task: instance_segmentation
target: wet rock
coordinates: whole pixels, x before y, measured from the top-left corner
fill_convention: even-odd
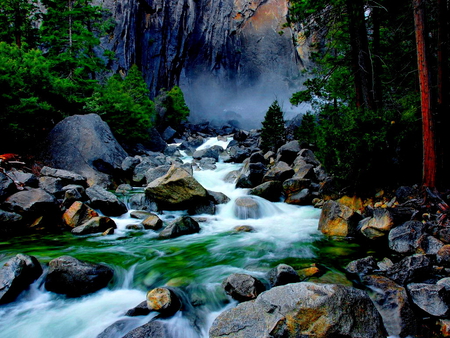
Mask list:
[[[69,185],[64,187],[63,187],[62,191],[64,194],[64,196],[62,204],[64,208],[67,208],[71,206],[74,202],[79,201],[86,201],[87,197],[85,193],[85,189],[83,186],[77,185]]]
[[[159,237],[163,239],[171,238],[175,238],[180,236],[189,234],[198,233],[200,230],[199,224],[192,218],[187,216],[183,216],[175,220],[160,232]]]
[[[156,202],[161,209],[178,210],[186,209],[195,204],[207,199],[207,190],[197,182],[186,170],[173,166],[172,166],[168,173],[148,184],[145,190],[146,196],[151,200]]]
[[[364,219],[359,223],[359,227],[362,234],[366,237],[370,239],[375,239],[386,236],[393,227],[394,223],[393,217],[388,209],[377,208],[373,210],[372,217]]]
[[[116,188],[115,193],[115,194],[126,195],[128,195],[133,189],[133,187],[129,184],[121,184]]]
[[[74,228],[86,222],[95,217],[99,216],[97,212],[85,204],[79,201],[76,201],[65,211],[62,217],[63,223],[70,228]]]
[[[425,231],[424,225],[418,221],[408,221],[402,225],[395,228],[390,231],[388,236],[389,242],[389,248],[399,253],[406,254],[410,254],[415,253],[420,244],[420,238],[424,235]]]
[[[109,326],[102,332],[99,335],[98,334],[96,338],[106,338],[119,337],[123,337],[123,335],[129,332],[136,327],[136,323],[134,319],[135,318],[125,318],[127,319],[122,319],[115,322]]]
[[[213,202],[216,205],[221,204],[225,204],[229,202],[230,200],[230,198],[223,193],[221,192],[217,192],[209,190],[207,190],[209,197]]]
[[[139,219],[143,220],[152,215],[153,215],[153,213],[146,211],[136,210],[134,210],[130,212],[130,217],[135,219]]]
[[[236,232],[254,232],[255,230],[252,226],[246,225],[238,225],[240,226],[236,226],[232,229]]]
[[[173,336],[169,332],[166,324],[162,322],[158,321],[151,321],[146,324],[134,329],[122,337],[125,338],[141,338],[145,337],[158,338],[170,338]]]
[[[14,301],[20,293],[29,287],[29,285],[39,278],[43,271],[41,266],[35,257],[22,254],[17,254],[16,256],[9,259],[0,270],[0,305]]]
[[[222,286],[226,293],[236,300],[240,302],[245,302],[256,298],[261,293],[267,289],[262,282],[256,278],[250,275],[244,274],[240,274],[236,273],[229,276],[223,281]]]
[[[107,217],[99,216],[101,217],[94,217],[88,220],[82,224],[76,227],[71,230],[72,234],[79,235],[83,235],[97,233],[103,233],[108,230],[117,228],[116,224],[111,218]]]
[[[142,224],[145,229],[156,230],[160,230],[158,229],[162,228],[163,224],[162,220],[156,215],[155,214],[151,214],[143,220],[141,224]]]
[[[431,276],[433,261],[426,255],[414,255],[406,257],[385,271],[386,276],[402,286],[408,283],[427,280]]]
[[[347,272],[361,276],[367,275],[372,273],[373,271],[378,269],[377,263],[373,256],[368,256],[368,257],[352,261],[345,268]]]
[[[269,271],[268,276],[269,281],[271,286],[272,287],[289,284],[290,283],[295,283],[300,282],[300,278],[298,274],[291,266],[284,264],[279,264],[278,266]]]
[[[84,262],[70,256],[62,256],[49,262],[49,268],[45,283],[45,288],[49,291],[60,294],[64,294],[70,297],[76,297],[95,292],[107,286],[113,275],[113,270],[105,265]]]
[[[261,163],[247,163],[243,168],[236,182],[236,188],[253,188],[262,183],[262,180],[267,170],[265,165]]]
[[[286,163],[282,161],[280,161],[266,173],[263,178],[263,182],[273,181],[277,180],[282,182],[292,177],[295,173],[293,169]]]
[[[135,317],[136,316],[144,316],[148,315],[151,311],[148,307],[147,305],[147,301],[143,301],[135,307],[129,310],[125,313],[125,316]]]
[[[308,283],[302,282],[276,287],[259,295],[256,300],[241,303],[234,308],[224,311],[216,318],[209,332],[211,338],[226,337],[230,338],[263,337],[272,337],[276,338],[289,337],[309,337],[324,338],[328,337],[369,338],[386,338],[381,318],[373,304],[365,292],[354,288],[341,285]]]
[[[181,151],[182,150],[186,150],[191,156],[195,149],[197,148],[203,144],[204,142],[204,138],[200,136],[196,136],[198,137],[189,137],[188,140],[182,142],[180,146]]]
[[[76,115],[66,118],[55,126],[48,136],[45,153],[44,155],[46,164],[53,168],[57,168],[71,171],[86,177],[89,185],[100,184],[98,185],[107,186],[111,184],[113,175],[115,170],[121,169],[121,163],[128,156],[124,150],[115,139],[108,125],[96,114],[88,114],[84,115]]]
[[[144,230],[144,226],[141,224],[127,224],[125,228],[129,230]]]
[[[279,181],[270,181],[261,184],[249,190],[249,195],[253,195],[258,196],[270,201],[275,202],[279,202],[282,194],[282,183]]]
[[[178,146],[174,145],[169,145],[164,151],[164,155],[171,157],[181,157],[181,154],[178,148]]]
[[[230,144],[228,148],[227,146],[227,151],[229,158],[226,162],[229,163],[242,163],[245,159],[249,157],[251,153],[249,149],[240,147],[235,145],[236,146],[230,146]]]
[[[356,234],[357,225],[361,217],[359,214],[354,212],[353,210],[346,206],[331,200],[324,203],[322,210],[321,216],[319,222],[319,230],[324,234],[328,236],[352,236]]]
[[[146,156],[141,158],[141,162],[134,168],[133,173],[132,179],[135,184],[144,184],[146,179],[146,174],[150,169],[171,164],[171,162],[167,160],[167,158],[162,154],[155,153],[154,155],[150,156]]]
[[[206,149],[196,150],[192,155],[194,159],[199,160],[203,158],[214,158],[217,162],[219,159],[220,154],[224,151],[222,147],[218,146],[212,146],[214,147],[204,148]]]
[[[177,312],[181,307],[181,302],[179,298],[173,290],[165,287],[160,287],[152,290],[148,292],[146,296],[146,300],[147,308],[152,311],[156,311],[165,316],[171,316]]]
[[[429,314],[433,316],[439,317],[443,317],[447,316],[449,312],[449,308],[450,292],[446,289],[444,285],[433,284],[417,283],[412,283],[407,285],[407,289],[410,295],[413,302],[420,308]]]
[[[236,198],[234,208],[234,215],[240,219],[247,219],[251,218],[256,219],[260,218],[261,214],[261,210],[259,204],[255,199],[249,196],[240,197]]]
[[[158,211],[158,207],[156,203],[148,198],[147,197],[144,193],[139,193],[135,194],[132,194],[128,200],[128,204],[130,208],[131,209],[143,211],[154,212]]]
[[[383,319],[383,322],[389,336],[396,336],[403,337],[416,335],[418,331],[417,319],[414,314],[405,288],[397,284],[393,281],[385,277],[372,275],[362,277],[362,281],[370,290],[368,293],[378,311]]]
[[[191,215],[196,215],[203,214],[214,215],[216,210],[215,205],[215,203],[210,199],[206,200],[204,200],[200,202],[195,204],[188,208],[188,214]]]
[[[123,202],[119,201],[117,197],[112,193],[97,185],[96,186],[92,186],[86,189],[86,193],[90,200],[89,204],[95,209],[99,209],[104,215],[111,216],[119,216],[127,212],[127,208]]]

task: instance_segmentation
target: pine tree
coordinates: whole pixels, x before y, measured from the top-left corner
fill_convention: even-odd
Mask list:
[[[261,147],[264,152],[266,152],[270,150],[275,151],[284,143],[285,139],[285,126],[284,122],[283,113],[276,99],[269,108],[262,123],[261,136]]]

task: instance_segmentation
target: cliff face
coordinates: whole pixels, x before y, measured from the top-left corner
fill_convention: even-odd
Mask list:
[[[134,62],[141,67],[145,79],[154,95],[162,88],[170,89],[176,83],[182,88],[194,119],[200,120],[210,113],[217,119],[227,119],[235,117],[234,111],[245,117],[249,117],[255,109],[263,113],[274,99],[299,89],[300,72],[307,62],[308,51],[295,43],[297,39],[289,28],[283,28],[288,8],[287,0],[120,0],[97,0],[102,6],[107,8],[112,12],[117,24],[113,35],[103,39],[103,47],[115,51],[117,59],[113,66],[115,70],[127,70]]]

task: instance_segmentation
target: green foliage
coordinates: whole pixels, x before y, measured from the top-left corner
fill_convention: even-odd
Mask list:
[[[105,86],[99,89],[86,103],[85,108],[87,111],[99,114],[108,123],[116,137],[123,141],[144,141],[148,136],[148,129],[152,127],[155,117],[155,111],[153,102],[149,99],[149,91],[140,71],[136,65],[133,65],[124,79],[117,74],[109,78]]]
[[[164,129],[169,126],[175,128],[182,122],[186,120],[189,115],[190,111],[185,102],[184,96],[182,91],[180,87],[175,86],[169,91],[161,90],[155,101],[158,118],[158,125],[160,129]]]
[[[310,112],[309,112],[305,114],[304,114],[302,118],[301,124],[297,130],[295,131],[295,135],[294,135],[296,139],[309,144],[317,142],[317,138],[316,133],[317,135],[316,126],[316,116]]]
[[[0,95],[0,152],[18,152],[24,149],[29,149],[44,138],[48,131],[61,119],[61,114],[54,108],[54,102],[65,102],[65,98],[59,95],[56,85],[57,80],[50,70],[51,66],[49,61],[45,58],[39,50],[32,49],[26,52],[15,44],[11,45],[0,41],[0,86],[1,90]]]
[[[284,122],[283,113],[276,99],[269,108],[265,115],[264,121],[262,122],[261,137],[261,147],[264,152],[266,152],[270,150],[275,151],[284,143],[285,139],[285,127]]]

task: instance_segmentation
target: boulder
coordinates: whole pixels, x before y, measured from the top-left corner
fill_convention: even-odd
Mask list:
[[[233,228],[234,232],[240,233],[241,232],[254,232],[255,230],[252,226],[248,225],[238,225]]]
[[[238,197],[234,202],[234,215],[239,219],[247,219],[251,218],[254,219],[258,219],[261,215],[261,211],[260,206],[256,199],[251,196],[246,196],[242,197]]]
[[[389,242],[389,248],[399,253],[406,254],[410,254],[415,253],[420,245],[420,241],[425,232],[425,226],[419,221],[408,221],[402,225],[395,228],[390,231],[388,236]]]
[[[280,147],[277,152],[277,158],[279,161],[283,161],[291,165],[296,158],[301,149],[300,145],[298,141],[294,140],[287,143]]]
[[[413,283],[407,284],[407,289],[410,295],[413,302],[420,308],[427,313],[433,316],[440,317],[445,317],[449,314],[450,310],[450,292],[446,289],[444,285],[439,284]]]
[[[275,164],[264,176],[262,180],[264,182],[273,181],[277,180],[282,182],[290,178],[294,175],[294,171],[286,162],[280,161]]]
[[[79,201],[85,201],[88,199],[87,198],[84,187],[79,185],[68,185],[64,187],[63,187],[62,191],[64,194],[63,202],[62,204],[63,208],[67,208],[71,206],[74,202]]]
[[[215,205],[221,204],[225,204],[229,202],[230,200],[230,198],[223,193],[221,192],[217,192],[209,190],[207,190],[210,200],[212,200]]]
[[[298,274],[291,266],[284,264],[279,264],[278,266],[269,271],[268,275],[268,279],[270,283],[271,287],[289,284],[290,283],[295,283],[300,282],[300,278]]]
[[[59,178],[50,177],[46,176],[41,176],[39,179],[39,187],[47,192],[60,198],[63,194],[62,190],[64,186],[63,181]]]
[[[152,290],[147,293],[146,298],[147,308],[152,311],[156,311],[165,316],[171,316],[177,312],[181,307],[181,302],[179,298],[173,290],[165,287],[160,287]]]
[[[4,173],[0,171],[0,201],[4,199],[15,192],[17,189],[15,184],[13,180]]]
[[[72,229],[72,234],[79,235],[83,235],[97,233],[103,233],[108,230],[117,228],[116,224],[111,218],[107,217],[99,216],[101,217],[94,217],[90,219],[78,226]],[[111,234],[114,232],[109,232],[107,233]]]
[[[85,204],[79,201],[76,201],[65,211],[62,217],[63,223],[70,228],[74,228],[86,222],[95,217],[99,216],[97,212]]]
[[[71,116],[58,123],[48,135],[44,156],[46,164],[51,167],[71,171],[86,177],[89,185],[97,184],[105,187],[111,184],[113,175],[117,169],[121,169],[122,162],[127,156],[127,154],[114,137],[108,125],[96,114],[88,114],[86,115],[77,115]]]
[[[172,141],[175,136],[176,136],[177,132],[176,130],[169,126],[163,131],[163,132],[161,135],[162,139],[167,142],[168,142]]]
[[[363,219],[359,224],[360,232],[366,237],[370,239],[375,239],[386,236],[393,227],[394,225],[394,220],[389,210],[381,208],[377,208],[373,210],[373,217]]]
[[[129,184],[121,184],[116,188],[115,193],[115,194],[126,195],[128,195],[133,189],[133,187]]]
[[[294,167],[294,171],[295,173],[294,178],[303,179],[308,179],[313,181],[317,181],[317,177],[314,169],[315,169],[314,165],[305,162],[303,163],[296,163]]]
[[[41,266],[35,257],[22,254],[17,254],[16,256],[9,259],[4,265],[0,271],[0,305],[14,301],[21,292],[28,288],[30,284],[40,277],[43,271]]]
[[[106,329],[96,336],[96,338],[103,338],[122,337],[126,334],[132,330],[136,328],[136,322],[135,318],[124,318],[126,319],[121,319],[115,322],[106,328]]]
[[[107,286],[113,275],[113,270],[105,265],[84,262],[70,256],[62,256],[49,262],[49,266],[48,273],[45,280],[45,288],[49,291],[60,294],[64,294],[70,297],[76,297],[95,292]]]
[[[374,271],[378,269],[377,263],[374,258],[373,256],[368,256],[368,257],[352,261],[345,268],[347,272],[357,275],[362,276],[370,274]]]
[[[125,313],[125,316],[133,317],[138,316],[144,316],[148,315],[151,311],[148,307],[147,305],[147,301],[144,301],[142,302],[133,308],[129,310]]]
[[[242,274],[236,273],[229,276],[222,282],[222,286],[226,293],[239,302],[243,302],[251,300],[257,298],[259,294],[266,290],[266,288],[262,282],[256,278],[252,276],[247,274]]]
[[[242,148],[236,145],[232,146],[229,145],[227,148],[227,152],[229,157],[225,162],[241,163],[247,158],[250,156],[251,152],[250,150],[246,148]]]
[[[130,209],[150,212],[154,212],[158,211],[158,207],[156,203],[148,198],[145,194],[146,193],[135,193],[137,194],[133,194],[129,197],[128,204]]]
[[[37,188],[39,183],[38,179],[34,174],[21,171],[17,170],[13,168],[6,174],[15,182],[19,182],[17,183],[21,186],[26,186],[30,187]],[[2,181],[1,174],[0,175],[0,181]],[[2,194],[0,191],[0,199],[1,201],[1,196]],[[0,186],[2,185],[1,182]],[[15,186],[14,189],[12,190],[15,190]]]
[[[362,280],[365,286],[370,290],[368,293],[374,304],[381,316],[385,327],[389,336],[396,336],[400,337],[415,336],[418,332],[417,318],[415,316],[412,308],[405,288],[397,284],[393,281],[383,276],[367,275]]]
[[[130,157],[132,156],[128,156],[122,161],[121,166],[121,168],[124,172],[131,173],[133,172],[135,168],[141,161],[140,157],[138,156]]]
[[[146,196],[153,201],[155,201],[161,209],[178,210],[188,209],[189,207],[207,199],[207,190],[202,186],[185,170],[173,165],[167,174],[155,180],[148,184],[145,190]]]
[[[145,337],[158,338],[169,338],[174,337],[169,333],[169,329],[167,328],[167,324],[159,321],[150,321],[148,323],[134,329],[123,336],[123,338],[141,338]]]
[[[60,169],[51,168],[47,166],[44,166],[41,170],[39,175],[44,176],[56,178],[61,180],[64,186],[72,184],[76,185],[80,185],[84,187],[87,187],[87,181],[86,177],[71,171]]]
[[[97,185],[90,187],[86,189],[86,193],[90,200],[89,204],[92,208],[100,210],[104,215],[111,216],[119,216],[127,212],[127,208],[123,202],[119,201],[117,197],[112,193]]]
[[[266,160],[264,156],[261,152],[256,152],[252,154],[251,155],[249,158],[249,162],[252,163],[261,163],[265,164],[266,162]]]
[[[199,160],[196,161],[196,162],[198,166],[201,170],[214,170],[218,167],[215,164],[217,163],[216,159],[207,157],[204,157]]]
[[[180,236],[189,234],[198,233],[200,230],[199,224],[193,218],[186,216],[184,216],[177,219],[172,222],[165,228],[160,232],[159,237],[163,239],[171,238],[175,238]]]
[[[164,155],[155,153],[155,155],[142,157],[141,162],[134,168],[133,173],[132,180],[137,184],[144,183],[145,177],[146,179],[146,174],[149,169],[159,167],[157,166],[169,165],[171,164]]]
[[[25,217],[29,216],[33,217],[45,215],[55,215],[59,214],[59,209],[55,197],[44,190],[39,188],[30,188],[30,189],[17,192],[7,198],[3,204],[3,207],[9,211],[20,214]]]
[[[149,214],[141,223],[145,229],[155,230],[159,230],[161,227],[162,229],[163,223],[162,221],[157,215],[153,214]]]
[[[212,147],[211,147],[195,151],[192,156],[194,159],[199,160],[202,158],[214,158],[217,162],[219,159],[220,154],[224,151],[222,147],[218,146],[214,146]]]
[[[261,163],[251,163],[247,162],[242,169],[240,174],[236,182],[236,188],[252,188],[257,186],[261,184],[264,176],[267,171],[267,169],[265,165]]]
[[[441,247],[436,254],[436,258],[438,263],[441,265],[448,267],[450,267],[450,244],[446,244]]]
[[[144,175],[146,180],[147,185],[148,184],[153,181],[167,174],[171,167],[171,165],[161,165],[163,166],[158,166],[154,168],[151,168],[146,171]]]
[[[427,235],[423,236],[421,241],[420,244],[420,248],[422,249],[423,253],[430,255],[437,255],[441,249],[441,248],[446,245],[441,241],[434,237],[432,236]],[[438,263],[439,261],[439,257],[437,257]]]
[[[131,218],[143,220],[152,215],[154,215],[153,213],[146,211],[138,210],[134,210],[130,212],[130,216]]]
[[[385,276],[391,279],[402,286],[408,283],[422,281],[427,280],[431,275],[433,264],[432,259],[426,255],[420,255],[416,254],[416,255],[406,257],[401,260],[388,269],[384,272]]]
[[[275,202],[279,202],[282,194],[282,183],[279,181],[270,181],[263,183],[249,190],[249,195],[253,195],[258,196],[270,201]]]
[[[222,312],[215,320],[209,332],[211,338],[226,337],[230,338],[269,337],[277,338],[288,337],[306,337],[325,338],[329,337],[366,338],[385,338],[386,336],[381,318],[370,299],[365,292],[354,288],[341,285],[327,284],[318,284],[303,282],[276,287],[259,295],[256,300],[242,303],[234,308]]]
[[[156,128],[150,128],[149,131],[148,139],[144,142],[144,146],[151,151],[156,152],[160,152],[164,151],[167,146],[167,144],[161,136],[159,132],[158,132]]]
[[[249,135],[247,131],[241,130],[237,131],[239,132],[234,133],[233,138],[233,140],[235,140],[239,142],[242,142],[246,140],[248,136]]]
[[[330,201],[325,202],[323,206],[318,228],[322,233],[328,236],[352,236],[356,234],[356,231],[358,222],[361,218],[361,216],[348,207],[332,200],[328,200]]]

